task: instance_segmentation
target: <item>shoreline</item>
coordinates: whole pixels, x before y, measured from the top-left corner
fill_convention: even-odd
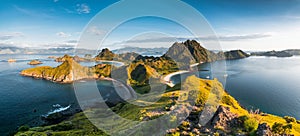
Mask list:
[[[176,84],[172,83],[171,78],[176,75],[187,73],[191,72],[190,71],[184,70],[179,70],[181,71],[174,72],[166,75],[161,78],[163,83],[168,85],[170,87],[174,87],[175,85]]]

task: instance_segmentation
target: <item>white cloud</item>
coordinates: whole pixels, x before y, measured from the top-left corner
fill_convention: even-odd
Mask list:
[[[100,29],[99,28],[95,26],[90,26],[92,27],[88,28],[87,32],[95,35],[101,35],[105,33],[105,31]]]
[[[56,35],[63,38],[67,38],[72,36],[73,35],[62,32],[59,32],[57,33],[56,34]]]
[[[24,34],[20,32],[15,32],[11,33],[5,33],[1,34],[0,32],[0,40],[7,40],[12,39],[17,37],[21,37],[25,35]]]
[[[89,6],[86,4],[78,4],[76,5],[77,7],[76,11],[80,14],[86,14],[90,13],[90,9],[91,10]]]

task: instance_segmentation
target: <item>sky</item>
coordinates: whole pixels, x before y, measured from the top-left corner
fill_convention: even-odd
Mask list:
[[[89,37],[96,39],[100,37],[107,37],[102,43],[97,43],[97,46],[112,48],[118,48],[126,46],[153,47],[169,47],[176,41],[181,41],[195,38],[204,46],[210,46],[211,42],[218,41],[221,49],[225,50],[240,49],[249,51],[268,50],[300,49],[300,10],[300,0],[193,0],[182,0],[203,15],[203,19],[207,21],[208,25],[214,33],[208,33],[212,35],[192,35],[191,30],[187,29],[179,23],[175,21],[159,17],[154,17],[148,16],[136,18],[131,18],[124,22],[120,22],[119,26],[110,31],[105,29],[113,23],[108,21],[128,13],[124,11],[109,12],[107,18],[99,18],[100,14],[118,1],[116,0],[2,0],[0,6],[0,46],[12,46],[38,48],[61,47],[75,47],[85,34],[89,33],[95,35]],[[167,6],[179,9],[173,16],[181,17],[181,20],[197,24],[196,19],[186,11],[180,11],[181,8],[171,2]],[[123,8],[134,12],[135,8],[142,7],[137,1],[136,7]],[[170,8],[165,8],[165,11],[158,8],[160,13],[168,13]],[[99,26],[90,25],[95,21]],[[89,44],[84,48],[93,48]],[[198,23],[200,29],[201,27],[202,23]],[[154,0],[153,2],[161,2]],[[157,6],[164,6],[163,4]],[[108,33],[110,35],[103,35]]]

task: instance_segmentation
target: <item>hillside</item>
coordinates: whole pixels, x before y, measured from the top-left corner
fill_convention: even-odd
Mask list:
[[[134,123],[129,124],[120,119],[112,121],[104,115],[105,117],[96,113],[106,113],[101,109],[97,108],[89,109],[86,113],[89,117],[93,116],[96,120],[101,118],[102,126],[104,122],[105,128],[114,128],[109,132],[117,134],[123,130],[126,134],[128,130],[135,135],[219,135],[255,135],[262,136],[267,134],[272,135],[279,134],[277,135],[289,134],[300,135],[300,126],[296,121],[291,118],[286,117],[285,119],[280,117],[260,112],[249,112],[241,107],[235,99],[227,93],[224,90],[220,82],[216,80],[210,80],[202,79],[192,76],[187,78],[184,84],[184,89],[180,90],[167,91],[159,96],[154,96],[148,95],[149,99],[150,100],[156,97],[161,97],[161,99],[153,104],[146,106],[138,106],[127,103],[121,103],[114,107],[112,107],[112,110],[121,117],[132,120],[137,121],[138,125]],[[16,135],[98,135],[107,135],[105,132],[99,129],[92,124],[83,113],[78,113],[69,119],[58,124],[48,126],[32,128],[18,132]],[[199,114],[205,114],[212,117],[204,124],[199,124]],[[158,122],[149,122],[149,121],[162,117],[164,117],[164,123]],[[135,102],[137,103],[144,104],[149,102],[140,100]],[[190,111],[188,118],[180,118],[185,114]],[[148,122],[149,123],[140,128],[138,124]],[[209,106],[204,107],[205,103]],[[181,125],[176,126],[177,122]],[[135,131],[130,130],[134,127]],[[205,111],[212,111],[210,112],[203,112]]]
[[[249,57],[249,55],[241,50],[235,50],[223,52],[215,53],[211,51],[208,50],[200,45],[201,44],[194,40],[188,40],[182,43],[176,43],[171,46],[164,56],[169,57],[175,61],[179,63],[184,63],[185,65],[189,64],[190,65],[196,63],[202,63],[211,62],[219,60],[223,60],[240,59],[244,58]]]
[[[32,68],[21,71],[20,75],[27,76],[37,78],[45,79],[50,81],[62,83],[70,83],[78,80],[94,78],[98,78],[101,76],[109,76],[110,74],[111,66],[109,65],[100,65],[102,64],[96,65],[97,66],[91,68],[82,66],[78,63],[74,61],[72,57],[65,57],[65,59],[63,63],[57,67],[54,67],[44,66]]]

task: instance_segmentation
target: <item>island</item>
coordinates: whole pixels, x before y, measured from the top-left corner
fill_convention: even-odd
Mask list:
[[[276,51],[272,50],[274,51],[262,52],[254,52],[250,54],[253,56],[260,56],[275,57],[292,57],[293,55],[286,51]]]
[[[42,62],[38,60],[33,60],[28,63],[30,65],[37,65],[42,64]]]
[[[7,62],[12,63],[12,62],[16,62],[16,60],[14,59],[8,59]]]
[[[189,40],[181,43],[175,42],[165,54],[159,57],[148,56],[144,56],[133,53],[129,53],[115,54],[108,49],[104,49],[93,59],[98,61],[103,60],[116,60],[123,61],[125,65],[118,67],[108,64],[101,64],[90,67],[81,66],[72,56],[64,55],[63,62],[60,66],[53,68],[54,67],[45,66],[27,69],[22,71],[20,75],[49,80],[54,82],[65,83],[71,83],[75,81],[86,79],[100,79],[105,77],[115,79],[132,87],[139,96],[145,94],[146,99],[135,101],[140,105],[146,105],[148,106],[139,106],[129,103],[123,102],[109,108],[121,117],[143,123],[165,116],[167,121],[163,123],[153,123],[146,127],[140,128],[131,124],[127,124],[121,127],[115,125],[122,124],[122,120],[115,119],[113,122],[104,118],[100,121],[106,122],[107,127],[114,128],[115,133],[126,131],[124,128],[134,128],[136,131],[129,131],[134,135],[153,135],[159,132],[163,132],[156,135],[251,135],[256,135],[260,136],[273,135],[300,135],[300,122],[294,118],[289,116],[281,117],[262,112],[258,110],[254,111],[245,109],[229,94],[226,91],[218,79],[202,79],[195,76],[189,76],[180,84],[175,85],[171,87],[166,87],[165,91],[157,96],[149,95],[150,81],[154,81],[158,85],[168,84],[160,80],[163,78],[169,78],[176,73],[183,73],[179,70],[185,69],[189,73],[189,65],[198,64],[230,59],[242,59],[250,56],[241,50],[215,53],[204,48],[196,40]],[[67,119],[58,123],[45,125],[46,126],[29,128],[24,126],[19,128],[19,132],[15,135],[107,135],[104,131],[97,128],[89,121],[85,114],[91,115],[95,118],[102,116],[96,113],[105,113],[107,109],[93,108],[86,112],[80,112]],[[212,116],[205,124],[200,124],[201,115]],[[155,104],[148,105],[149,101],[155,97],[161,97]],[[176,123],[177,121],[180,125],[169,128],[169,124]],[[128,56],[130,57],[122,58],[118,56]],[[189,115],[185,118],[180,118],[184,115]],[[157,131],[149,131],[149,129]]]

